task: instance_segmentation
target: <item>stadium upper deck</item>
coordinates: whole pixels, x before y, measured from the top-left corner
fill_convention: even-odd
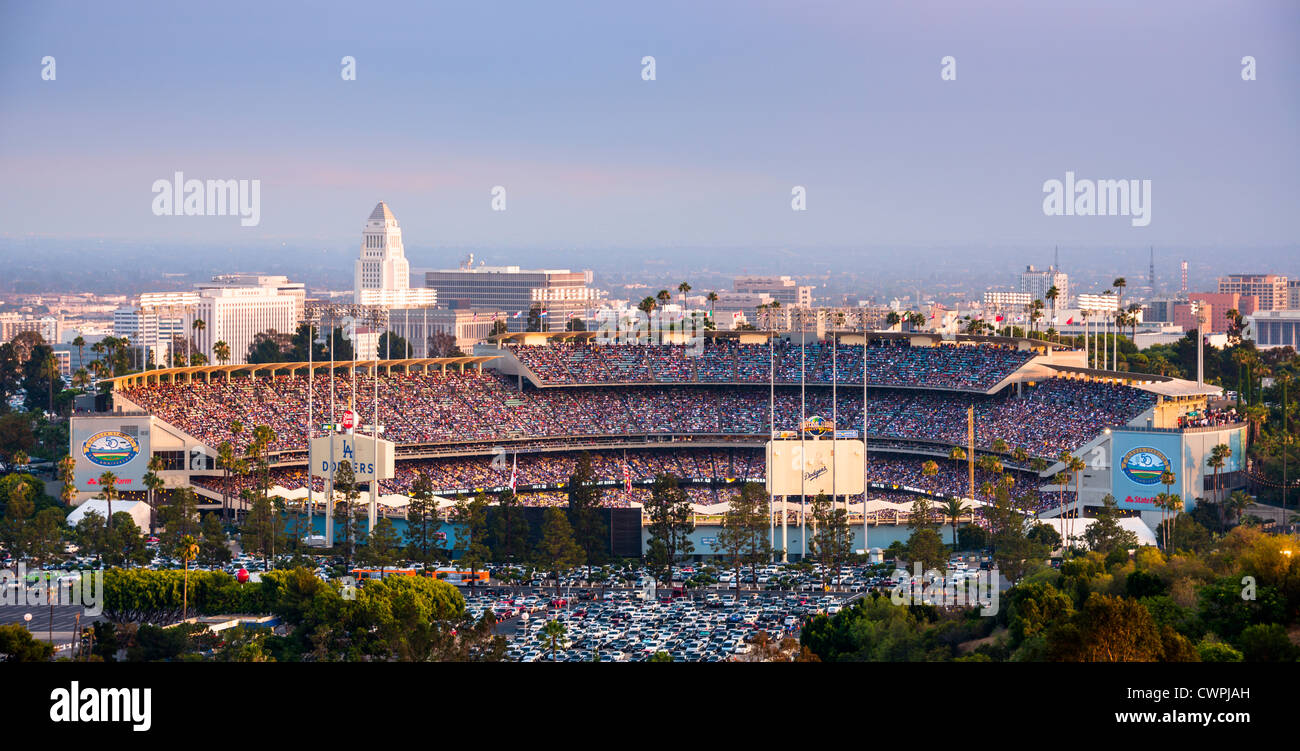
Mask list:
[[[906,338],[870,339],[864,356],[862,343],[839,343],[837,349],[828,341],[814,341],[803,347],[787,339],[773,339],[773,345],[714,338],[706,339],[699,347],[651,344],[604,345],[589,337],[582,339],[553,339],[541,344],[503,340],[501,352],[522,365],[522,371],[537,387],[606,384],[723,384],[797,383],[861,385],[865,372],[868,386],[989,392],[1041,353],[1038,349],[1013,343],[939,343],[918,347]]]
[[[379,376],[379,419],[386,427],[385,438],[406,446],[545,439],[554,443],[600,436],[627,437],[743,438],[755,444],[766,439],[773,411],[777,430],[796,430],[802,410],[799,388],[778,386],[773,410],[766,385],[660,385],[518,390],[506,376],[492,372],[425,372],[400,370]],[[919,440],[957,444],[966,443],[966,409],[975,408],[977,445],[988,447],[998,438],[1033,455],[1052,458],[1082,445],[1107,427],[1129,423],[1155,404],[1155,394],[1128,386],[1078,378],[1050,378],[1034,386],[990,395],[904,388],[872,390],[867,412],[867,435],[874,439]],[[163,370],[153,383],[123,383],[115,393],[125,407],[139,406],[214,449],[227,440],[242,450],[250,430],[234,436],[230,421],[269,425],[276,433],[273,452],[302,451],[305,447],[308,400],[307,378],[302,372],[204,380],[168,380]],[[842,428],[861,429],[863,418],[861,391],[847,386],[833,402],[829,388],[814,386],[804,396],[803,414],[835,418]],[[350,376],[334,377],[336,415],[350,405],[368,422],[374,411],[372,375],[357,373],[355,389]],[[331,385],[327,374],[315,377],[313,399],[316,424],[327,421]]]

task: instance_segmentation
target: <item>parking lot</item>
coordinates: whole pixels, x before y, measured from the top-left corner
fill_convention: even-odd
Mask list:
[[[818,613],[836,613],[857,595],[831,594],[707,592],[694,597],[646,598],[643,590],[607,590],[588,599],[559,597],[529,588],[512,593],[499,591],[466,594],[467,607],[477,617],[490,608],[502,618],[498,628],[508,639],[507,659],[512,661],[619,662],[645,661],[660,651],[678,661],[711,662],[727,661],[748,653],[758,632],[765,632],[776,642],[786,635],[797,637],[804,620]],[[549,638],[542,633],[546,623],[553,620],[564,624],[564,635],[559,641],[553,657]]]

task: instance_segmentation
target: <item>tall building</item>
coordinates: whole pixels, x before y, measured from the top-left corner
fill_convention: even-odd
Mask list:
[[[783,306],[790,307],[811,307],[813,286],[798,285],[797,281],[788,275],[781,276],[745,276],[735,277],[733,281],[733,290],[738,293],[766,294]]]
[[[113,313],[113,336],[119,338],[126,337],[132,346],[143,348],[145,360],[161,365],[168,363],[173,337],[178,335],[183,336],[184,326],[180,318],[166,315],[157,308],[147,308],[142,305],[121,307]]]
[[[592,271],[573,272],[567,269],[548,269],[528,270],[515,266],[473,266],[471,261],[456,269],[446,269],[426,272],[426,287],[436,290],[441,305],[453,309],[485,309],[509,313],[508,326],[512,332],[526,329],[529,310],[535,307],[547,314],[543,319],[543,330],[562,331],[570,317],[580,317],[597,304],[598,291],[588,286],[592,281]]]
[[[436,290],[409,287],[409,263],[405,257],[400,226],[391,210],[382,200],[376,205],[364,227],[359,259],[355,262],[354,277],[354,303],[395,307],[430,306],[436,304],[437,298]]]
[[[1245,295],[1237,293],[1192,293],[1189,297],[1190,301],[1207,305],[1212,313],[1206,319],[1204,329],[1205,333],[1226,333],[1228,329],[1228,321],[1227,314],[1229,310],[1237,310],[1242,317],[1247,317],[1255,313],[1258,309],[1258,299],[1253,295]]]
[[[1018,279],[1018,289],[1020,293],[1029,295],[1031,300],[1038,299],[1046,301],[1046,293],[1054,285],[1059,293],[1055,305],[1060,308],[1068,307],[1068,302],[1070,295],[1068,275],[1058,270],[1054,267],[1044,270],[1037,269],[1032,265],[1028,265],[1025,271],[1020,273]]]
[[[1287,285],[1288,293],[1288,301],[1287,306],[1289,310],[1295,310],[1300,309],[1300,279],[1288,279]]]
[[[304,285],[287,282],[287,277],[236,274],[217,277],[211,282],[198,285],[197,299],[192,315],[194,319],[204,321],[203,329],[194,331],[193,336],[199,352],[203,353],[211,364],[220,364],[214,353],[214,343],[224,341],[230,349],[229,365],[246,363],[249,350],[257,334],[273,330],[280,333],[292,333],[302,317]]]
[[[1232,274],[1218,278],[1218,292],[1224,294],[1254,295],[1258,300],[1258,311],[1285,310],[1289,306],[1288,277],[1272,274]]]

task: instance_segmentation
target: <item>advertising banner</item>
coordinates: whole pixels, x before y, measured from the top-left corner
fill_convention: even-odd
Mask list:
[[[70,453],[74,458],[75,485],[78,491],[97,492],[101,491],[100,478],[106,472],[111,472],[115,478],[115,485],[119,491],[131,491],[144,490],[143,477],[147,471],[150,454],[150,417],[106,417],[73,418],[70,430]]]

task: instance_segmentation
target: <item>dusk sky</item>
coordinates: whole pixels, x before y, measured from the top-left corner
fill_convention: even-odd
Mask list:
[[[385,199],[401,221],[407,245],[620,248],[684,245],[842,246],[1036,244],[1276,246],[1294,244],[1300,235],[1300,3],[1279,2],[660,2],[326,3],[320,2],[96,3],[0,1],[0,237],[44,236],[169,242],[354,244],[374,203]],[[1152,180],[1152,222],[1135,228],[1126,217],[1048,217],[1042,211],[1044,180],[1063,179],[1067,170],[1083,178]],[[189,178],[261,180],[261,223],[242,228],[237,218],[154,216],[151,185],[177,171]],[[791,187],[806,186],[808,211],[791,211]],[[507,211],[492,212],[490,189],[507,188]],[[341,80],[341,57],[356,57],[356,81]],[[642,56],[655,56],[657,81],[642,81]],[[957,81],[940,80],[945,55],[957,60]],[[1243,81],[1241,58],[1257,59],[1257,81]],[[41,79],[44,56],[56,58],[56,81]]]

